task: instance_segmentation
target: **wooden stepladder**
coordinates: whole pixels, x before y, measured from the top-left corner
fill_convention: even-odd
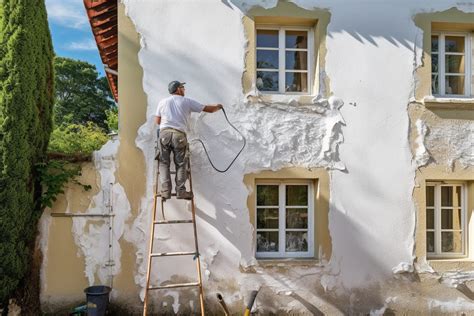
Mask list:
[[[165,205],[165,199],[161,198],[159,187],[159,166],[160,162],[157,155],[158,165],[156,176],[156,180],[153,211],[151,225],[151,229],[149,245],[148,263],[147,270],[147,277],[144,302],[143,316],[147,315],[147,311],[149,295],[149,290],[156,290],[176,288],[197,287],[199,292],[201,315],[205,316],[204,305],[204,296],[202,282],[200,259],[198,243],[195,210],[194,195],[191,201],[192,219],[180,220],[166,220],[164,207]],[[196,263],[198,282],[173,284],[158,286],[150,286],[150,281],[152,262],[152,258],[158,258],[165,257],[168,256],[193,256]],[[195,246],[195,250],[187,252],[174,252],[158,253],[154,252],[154,235],[156,225],[178,225],[180,224],[192,224],[193,226]],[[189,152],[186,156],[186,173],[188,177],[190,189],[193,193]],[[162,220],[158,220],[156,215],[158,200],[160,200]],[[171,198],[176,198],[176,193],[172,193]],[[171,174],[175,174],[176,172],[172,170]]]

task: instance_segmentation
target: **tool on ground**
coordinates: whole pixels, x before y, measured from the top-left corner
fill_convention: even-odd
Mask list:
[[[230,313],[224,300],[221,294],[219,293],[217,293],[217,298],[224,312],[224,314],[225,316],[229,316],[230,314]]]
[[[191,140],[190,142],[199,142],[202,146],[209,161],[211,165],[217,172],[224,173],[230,169],[230,168],[234,163],[242,152],[246,145],[246,139],[242,133],[230,122],[224,109],[222,107],[222,111],[227,122],[242,138],[243,140],[243,145],[242,147],[227,167],[223,169],[219,169],[215,166],[210,157],[207,149],[202,140],[198,139]]]
[[[159,156],[157,156],[158,166],[156,176],[156,181],[154,199],[154,203],[152,217],[150,235],[148,260],[146,286],[145,291],[143,315],[145,316],[147,313],[149,294],[149,290],[157,290],[177,288],[198,287],[199,293],[201,315],[205,316],[204,305],[204,296],[202,282],[201,269],[197,235],[194,196],[190,199],[192,219],[178,220],[166,220],[164,208],[165,203],[165,199],[161,198],[159,187]],[[151,286],[150,281],[152,262],[152,258],[159,258],[165,257],[169,256],[194,256],[196,264],[198,282],[171,284],[157,286]],[[180,224],[192,224],[194,233],[195,249],[194,251],[182,252],[172,252],[158,253],[153,252],[155,229],[156,225],[176,225]],[[186,172],[191,193],[193,193],[189,150],[186,156]],[[158,220],[156,215],[158,200],[160,200],[162,220]],[[172,193],[171,198],[176,197],[176,193]],[[171,174],[175,174],[177,171],[171,171]]]
[[[249,316],[250,314],[250,312],[253,306],[257,295],[259,291],[260,290],[255,290],[251,292],[249,302],[244,313],[244,316]]]
[[[251,291],[249,301],[244,312],[244,316],[249,316],[252,308],[254,304],[256,297],[260,289]],[[224,312],[224,315],[227,316],[231,315],[224,300],[222,295],[219,293],[217,293],[217,298]]]

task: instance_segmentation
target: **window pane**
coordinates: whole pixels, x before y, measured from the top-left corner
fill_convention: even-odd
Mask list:
[[[277,185],[257,185],[257,205],[260,206],[278,206],[279,204],[278,190],[279,186]]]
[[[464,95],[464,76],[446,76],[446,82],[445,80],[446,88],[446,94]]]
[[[265,47],[278,48],[278,30],[257,30],[257,47]]]
[[[307,52],[297,51],[286,51],[286,57],[285,61],[287,70],[307,70]]]
[[[308,204],[308,186],[306,185],[286,185],[286,205],[289,206],[307,206]]]
[[[257,68],[276,69],[278,69],[279,63],[279,55],[278,51],[274,50],[257,50]]]
[[[432,74],[438,74],[438,64],[439,66],[438,56],[439,55],[435,54],[431,56],[432,65],[431,70],[432,68]]]
[[[441,212],[441,228],[443,229],[447,229],[462,230],[461,219],[461,210],[459,209],[442,209]]]
[[[427,209],[426,212],[426,229],[434,229],[434,210],[430,209]]]
[[[257,252],[278,252],[278,232],[257,232]]]
[[[278,72],[272,72],[258,71],[257,74],[257,79],[256,84],[257,88],[261,91],[277,91],[279,90],[278,85]]]
[[[308,90],[307,74],[305,73],[297,73],[287,72],[286,75],[286,86],[285,91],[290,92],[307,92]]]
[[[279,212],[278,208],[268,208],[260,209],[261,208],[257,209],[257,229],[262,228],[270,229],[273,228],[279,229],[279,220],[278,218]]]
[[[446,36],[445,39],[445,51],[448,52],[456,52],[463,53],[464,51],[464,46],[465,38],[460,36]]]
[[[304,229],[308,228],[308,210],[306,209],[294,209],[288,208],[290,209],[286,209],[286,228],[295,229]]]
[[[454,194],[454,206],[461,207],[462,203],[462,187],[460,186],[456,186],[456,190]]]
[[[434,238],[434,232],[427,232],[426,238],[427,252],[434,252],[434,243],[435,245]]]
[[[286,248],[285,248],[287,252],[307,252],[308,250],[307,232],[286,232]]]
[[[432,36],[431,39],[431,51],[433,52],[437,52],[438,50],[438,36]]]
[[[434,186],[427,186],[426,189],[426,206],[429,207],[434,207]]]
[[[460,232],[442,232],[441,235],[441,240],[442,252],[462,253],[462,233]]]
[[[465,60],[464,56],[452,55],[446,55],[445,58],[445,69],[446,73],[464,73],[465,71],[464,59]]]
[[[452,195],[453,197],[453,187],[449,186],[444,186],[442,187],[441,188],[441,205],[444,206],[453,206]]]
[[[432,76],[432,94],[435,95],[439,94],[439,78],[437,74],[433,75]]]
[[[286,48],[307,48],[308,35],[308,31],[286,31]]]

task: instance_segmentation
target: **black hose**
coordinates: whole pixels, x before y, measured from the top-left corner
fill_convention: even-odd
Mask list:
[[[242,137],[243,141],[243,146],[231,162],[226,168],[222,170],[217,168],[212,161],[210,157],[207,149],[203,142],[199,139],[192,140],[192,142],[196,141],[197,142],[202,143],[201,144],[210,163],[213,168],[218,172],[223,173],[227,172],[237,159],[245,147],[246,145],[246,140],[244,136],[229,120],[223,107],[222,109],[223,113],[226,120],[231,127]]]

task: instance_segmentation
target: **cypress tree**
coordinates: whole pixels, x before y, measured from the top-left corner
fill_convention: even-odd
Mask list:
[[[0,157],[0,302],[5,301],[19,285],[28,268],[29,247],[37,231],[37,222],[41,214],[40,203],[41,187],[35,169],[35,165],[45,160],[47,146],[52,127],[53,83],[53,53],[44,0],[0,0]]]

